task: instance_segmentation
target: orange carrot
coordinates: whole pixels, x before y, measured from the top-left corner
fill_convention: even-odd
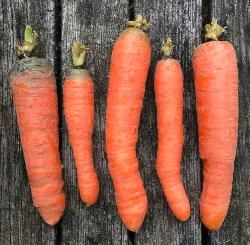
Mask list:
[[[73,45],[72,50],[73,64],[74,68],[72,68],[67,76],[66,75],[64,86],[64,111],[69,135],[69,139],[72,147],[77,173],[78,185],[81,199],[89,206],[95,203],[97,200],[99,192],[99,185],[96,173],[94,168],[92,156],[92,137],[94,125],[94,84],[88,70],[82,68],[85,59],[86,47],[78,42]]]
[[[231,43],[224,41],[218,41],[218,36],[224,32],[224,28],[218,25],[214,18],[210,24],[206,25],[206,38],[214,41],[207,42],[199,46],[195,51],[193,58],[193,64],[195,80],[196,100],[197,113],[198,117],[199,143],[200,156],[204,163],[204,167],[203,176],[204,174],[203,189],[200,201],[200,211],[202,221],[206,227],[212,230],[218,230],[221,226],[227,214],[231,195],[234,165],[237,143],[238,113],[238,73],[236,53]]]
[[[136,20],[128,22],[128,28],[123,31],[115,43],[112,53],[108,93],[107,103],[106,130],[106,146],[107,156],[109,163],[109,169],[113,182],[115,190],[115,196],[119,214],[123,222],[128,229],[132,231],[137,231],[143,222],[147,209],[147,197],[144,189],[143,184],[138,168],[138,162],[136,156],[136,144],[138,137],[138,128],[144,93],[147,75],[150,63],[151,51],[151,46],[147,35],[142,31],[148,29],[148,23],[139,15]]]
[[[27,26],[25,32],[25,40],[23,46],[18,48],[18,55],[23,58],[16,63],[12,70],[10,79],[13,95],[13,99],[16,111],[21,140],[24,156],[27,171],[34,205],[38,210],[40,214],[48,224],[53,225],[57,223],[62,216],[65,206],[65,196],[63,190],[62,169],[58,146],[58,120],[57,93],[55,77],[52,67],[46,60],[27,56],[31,55],[36,43],[37,35],[35,31],[33,32],[31,27]]]
[[[165,58],[157,62],[154,80],[155,90],[155,96],[157,111],[158,144],[158,148],[156,166],[157,172],[167,200],[170,207],[176,217],[181,220],[184,221],[188,219],[190,215],[190,204],[181,181],[180,168],[180,162],[182,157],[183,139],[183,75],[181,67],[178,61],[169,57],[171,56],[173,47],[172,41],[169,37],[163,45],[162,50]]]

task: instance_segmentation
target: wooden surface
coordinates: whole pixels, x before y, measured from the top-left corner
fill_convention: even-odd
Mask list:
[[[0,244],[56,244],[56,228],[51,228],[41,221],[41,218],[32,204],[31,195],[24,163],[16,121],[16,118],[13,106],[8,77],[10,68],[16,59],[15,45],[21,40],[25,24],[29,23],[37,28],[39,35],[38,56],[45,57],[54,65],[54,60],[56,46],[55,39],[55,22],[56,8],[53,1],[8,1],[4,0],[0,2],[0,54],[1,58],[0,79],[0,104],[0,140],[1,144],[0,153]]]
[[[138,152],[145,185],[149,199],[149,211],[141,231],[135,235],[135,242],[140,245],[147,244],[164,244],[167,240],[169,244],[192,244],[196,245],[201,243],[201,225],[199,219],[199,213],[198,204],[200,189],[200,163],[198,155],[197,142],[197,128],[195,107],[194,88],[192,74],[191,59],[193,50],[200,42],[200,36],[202,23],[201,12],[201,0],[181,1],[177,5],[175,1],[153,1],[147,0],[141,1],[135,0],[135,14],[140,13],[148,19],[152,26],[149,33],[153,48],[150,74],[148,80],[141,119],[140,138],[138,146]],[[156,63],[161,56],[160,50],[162,43],[169,35],[173,38],[174,46],[174,57],[181,61],[185,78],[184,85],[184,132],[185,136],[184,141],[184,149],[182,165],[182,175],[184,180],[185,188],[188,194],[191,204],[192,216],[188,222],[181,223],[174,217],[167,204],[155,170],[157,143],[156,113],[154,97],[153,78],[154,70]]]
[[[211,12],[212,16],[216,16],[221,23],[227,26],[227,31],[225,38],[233,43],[237,51],[239,72],[239,101],[240,105],[239,118],[239,137],[235,166],[233,188],[231,203],[228,216],[219,232],[213,232],[209,233],[209,238],[212,244],[250,244],[250,78],[250,2],[242,0],[234,0],[230,1],[224,0],[213,0]]]
[[[89,54],[87,58],[86,66],[93,75],[93,79],[95,83],[95,115],[94,144],[93,148],[95,164],[100,183],[101,191],[99,199],[97,204],[88,208],[80,201],[76,179],[76,173],[71,151],[66,133],[64,120],[62,132],[63,136],[62,142],[62,160],[65,166],[65,188],[68,200],[68,203],[62,223],[62,244],[99,244],[100,240],[108,244],[128,244],[128,239],[127,232],[117,215],[114,199],[114,193],[111,179],[107,170],[107,161],[105,155],[105,142],[104,138],[107,86],[109,64],[112,45],[119,34],[124,28],[127,18],[127,1],[123,0],[111,1],[112,0],[96,1],[89,1],[79,0],[68,2],[70,1],[64,0],[62,6],[62,58],[63,76],[67,71],[67,67],[71,66],[70,49],[71,44],[76,40],[83,40],[90,50]]]
[[[77,0],[73,1],[63,0],[0,0],[0,145],[0,245],[17,244],[105,244],[178,245],[200,244],[207,245],[223,244],[242,245],[250,244],[250,92],[250,4],[248,0],[195,0],[185,1],[163,0]],[[196,114],[191,59],[194,48],[203,41],[202,29],[205,23],[216,17],[221,24],[229,26],[223,38],[233,42],[239,59],[240,104],[239,139],[235,167],[233,193],[229,213],[220,231],[211,233],[201,225],[199,218],[199,198],[202,185],[202,166],[198,155]],[[149,33],[153,48],[151,68],[148,78],[139,132],[139,140],[137,149],[140,167],[149,201],[149,210],[141,230],[136,234],[126,231],[117,214],[114,199],[113,187],[107,169],[104,141],[106,99],[109,65],[112,46],[119,34],[126,27],[126,21],[141,13],[153,24]],[[67,195],[67,207],[62,221],[54,227],[50,227],[43,223],[32,203],[20,142],[12,100],[8,77],[11,66],[16,61],[15,50],[16,44],[20,42],[25,24],[31,24],[39,34],[38,57],[45,57],[54,65],[58,80],[58,87],[60,122],[60,145],[62,161],[64,165],[65,190]],[[192,208],[192,217],[188,222],[182,223],[174,218],[166,203],[154,169],[157,145],[156,115],[153,86],[153,75],[155,64],[160,57],[159,50],[162,40],[170,34],[175,42],[174,55],[180,61],[184,70],[185,79],[184,86],[184,114],[185,140],[182,167],[182,175]],[[83,40],[90,49],[86,65],[93,75],[95,83],[95,128],[93,137],[94,143],[93,154],[98,175],[101,185],[101,195],[98,202],[95,206],[87,208],[80,202],[76,182],[76,174],[63,117],[62,104],[62,81],[70,61],[70,46],[74,40]]]

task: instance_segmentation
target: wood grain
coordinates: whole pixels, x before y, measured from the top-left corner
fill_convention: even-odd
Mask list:
[[[114,192],[111,180],[107,168],[107,162],[105,154],[105,142],[104,138],[105,128],[106,102],[109,67],[112,46],[121,31],[125,28],[128,17],[128,2],[124,0],[85,1],[81,0],[73,1],[68,1],[64,0],[62,6],[62,67],[65,75],[67,68],[71,66],[70,52],[70,48],[73,42],[77,40],[84,42],[90,49],[87,59],[86,66],[92,73],[95,85],[95,125],[93,139],[94,140],[93,149],[94,162],[100,182],[101,193],[97,204],[88,208],[80,201],[76,179],[76,172],[72,158],[72,154],[64,123],[62,132],[63,136],[62,155],[65,171],[66,192],[68,199],[67,207],[62,224],[62,244],[128,244],[127,231],[122,224],[118,216],[114,200]]]
[[[201,12],[201,0],[183,1],[164,1],[158,0],[154,1],[146,0],[143,1],[135,0],[135,15],[140,13],[150,21],[151,27],[149,34],[153,45],[152,62],[145,95],[142,115],[138,148],[138,154],[142,173],[149,200],[149,211],[143,226],[139,233],[135,235],[135,244],[201,244],[201,229],[198,206],[200,189],[200,163],[198,155],[197,142],[197,127],[195,105],[194,87],[192,74],[191,59],[194,48],[200,43],[201,25],[202,21]],[[183,68],[185,78],[184,85],[184,129],[185,137],[183,158],[182,165],[182,176],[184,180],[185,187],[191,203],[192,215],[189,221],[182,223],[178,221],[171,212],[167,204],[155,170],[155,165],[157,145],[156,112],[154,97],[153,79],[156,62],[161,58],[160,54],[160,50],[162,42],[167,36],[171,36],[175,45],[174,50],[174,57],[180,61]]]
[[[50,0],[24,1],[19,0],[12,1],[0,0],[0,54],[0,104],[0,142],[1,146],[0,151],[0,245],[11,244],[55,244],[56,234],[55,228],[50,227],[43,222],[33,205],[22,153],[17,125],[15,112],[13,106],[9,82],[9,71],[16,58],[16,54],[15,50],[16,46],[21,40],[23,33],[26,24],[30,24],[39,33],[38,52],[38,56],[47,58],[50,62],[54,63],[55,47],[55,27],[54,29],[56,11],[54,2]]]
[[[213,0],[212,2],[211,17],[217,18],[219,23],[227,26],[227,31],[223,38],[224,39],[232,42],[237,52],[239,72],[239,107],[240,111],[239,118],[239,134],[237,154],[235,164],[233,190],[229,212],[221,229],[217,232],[212,232],[209,234],[210,238],[210,244],[237,244],[241,245],[250,244],[250,169],[250,98],[250,84],[249,80],[250,74],[250,4],[249,0],[234,0],[230,1],[222,0]]]
[[[14,244],[109,244],[178,245],[194,244],[213,245],[222,244],[243,245],[250,244],[250,160],[250,44],[250,5],[248,0],[214,0],[210,1],[200,0],[181,1],[167,0],[77,0],[73,1],[61,0],[15,0],[11,1],[0,0],[0,150],[0,245]],[[223,38],[232,42],[236,49],[239,62],[239,85],[240,104],[239,139],[235,169],[232,199],[228,215],[220,231],[210,232],[201,227],[199,216],[199,200],[201,188],[201,165],[198,154],[197,125],[193,79],[191,60],[194,49],[202,40],[202,25],[212,17],[216,17],[221,24],[229,26]],[[136,234],[127,232],[119,219],[114,200],[114,189],[107,168],[107,162],[105,152],[105,124],[106,102],[110,56],[113,43],[124,28],[129,17],[135,14],[143,14],[152,24],[149,34],[153,48],[151,69],[149,73],[139,131],[139,140],[137,150],[140,167],[149,201],[149,210],[141,230]],[[38,57],[45,57],[55,66],[58,77],[61,124],[61,152],[64,169],[65,188],[67,196],[67,208],[60,224],[53,228],[46,225],[41,219],[33,205],[23,158],[9,83],[9,70],[16,59],[15,48],[22,38],[24,28],[26,24],[32,25],[39,33]],[[182,174],[187,192],[191,202],[192,216],[188,222],[182,223],[176,220],[166,202],[155,169],[155,162],[157,145],[156,111],[154,99],[153,78],[155,64],[160,58],[159,48],[167,35],[171,35],[175,44],[174,55],[181,63],[185,74],[184,91],[184,116],[185,138],[182,168]],[[87,208],[81,203],[78,192],[75,169],[69,144],[62,109],[62,79],[71,63],[70,56],[70,46],[75,39],[85,42],[90,49],[86,64],[93,76],[95,83],[95,128],[93,137],[94,143],[93,154],[96,168],[101,185],[101,195],[98,202],[95,206]]]

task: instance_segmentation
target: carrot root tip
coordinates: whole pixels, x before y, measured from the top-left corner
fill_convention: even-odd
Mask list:
[[[205,227],[206,227],[210,230],[217,231],[215,230],[219,230],[223,223],[225,218],[225,213],[221,212],[212,212],[207,208],[201,205],[200,206],[200,212],[201,220]]]

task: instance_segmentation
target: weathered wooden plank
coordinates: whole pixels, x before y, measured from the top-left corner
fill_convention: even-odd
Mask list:
[[[210,244],[250,244],[250,185],[249,187],[250,179],[250,130],[250,85],[249,81],[250,73],[250,4],[249,0],[234,0],[230,1],[222,0],[223,1],[213,0],[212,2],[211,17],[217,18],[220,24],[228,26],[224,39],[231,41],[235,47],[237,52],[239,71],[239,103],[240,107],[239,122],[239,136],[237,154],[235,165],[233,188],[232,197],[229,212],[221,229],[217,232],[210,232]]]
[[[63,161],[65,168],[65,187],[68,199],[68,204],[62,224],[62,244],[127,244],[127,231],[122,225],[118,216],[114,200],[114,192],[110,177],[107,168],[107,163],[105,155],[105,147],[104,143],[106,102],[108,73],[112,46],[119,33],[124,29],[128,16],[128,2],[125,0],[83,1],[85,0],[69,1],[62,1],[62,65],[64,72],[71,65],[70,48],[73,42],[77,40],[83,41],[90,49],[87,59],[86,66],[91,72],[93,76],[95,84],[95,126],[93,140],[94,140],[93,151],[95,165],[100,182],[101,194],[98,203],[92,207],[86,208],[80,200],[76,180],[76,172],[72,158],[72,154],[66,133],[65,124],[63,127],[63,143],[62,147]]]
[[[149,211],[143,226],[139,233],[135,235],[135,244],[201,244],[201,225],[200,225],[198,204],[200,189],[200,164],[197,147],[197,127],[195,105],[194,87],[192,73],[191,59],[194,48],[200,43],[202,20],[201,11],[201,0],[183,1],[139,0],[135,0],[135,14],[140,13],[150,21],[151,25],[151,29],[149,33],[153,45],[152,63],[147,85],[142,115],[138,148],[138,154],[142,173],[149,200]],[[191,201],[192,215],[189,221],[184,223],[179,222],[172,214],[166,202],[158,179],[156,176],[155,165],[157,145],[156,111],[154,98],[153,79],[154,70],[156,62],[160,59],[160,49],[162,42],[167,36],[172,36],[174,43],[174,56],[180,61],[184,71],[185,80],[184,85],[184,115],[185,137],[184,150],[182,166],[182,174],[184,181],[186,190]]]
[[[25,24],[30,24],[36,29],[39,35],[38,56],[48,58],[53,64],[55,51],[55,30],[54,26],[55,20],[55,5],[52,0],[28,1],[19,0],[11,1],[1,0],[0,3],[0,60],[0,94],[1,102],[0,109],[0,140],[1,144],[0,153],[0,244],[55,244],[55,228],[50,227],[43,222],[35,208],[33,206],[26,172],[21,149],[20,142],[12,100],[8,77],[11,66],[16,61],[16,51],[15,53],[16,44],[20,42],[22,37]]]

